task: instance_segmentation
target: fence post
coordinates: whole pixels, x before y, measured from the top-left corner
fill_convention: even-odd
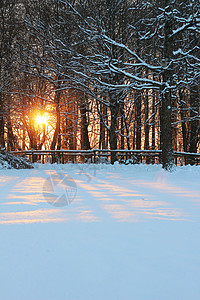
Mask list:
[[[96,163],[96,152],[97,151],[93,150],[94,158],[94,163]]]
[[[61,161],[63,165],[64,163],[64,154],[65,153],[61,152]]]
[[[52,150],[51,155],[52,153],[52,164],[55,163],[55,154]]]
[[[32,163],[34,163],[35,162],[34,151],[32,151]]]

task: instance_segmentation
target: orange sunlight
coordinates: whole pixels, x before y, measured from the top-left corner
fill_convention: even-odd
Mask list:
[[[35,120],[37,125],[41,126],[46,125],[48,125],[48,114],[46,113],[42,114],[37,114]]]

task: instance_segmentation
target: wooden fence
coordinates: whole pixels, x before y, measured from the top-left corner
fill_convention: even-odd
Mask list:
[[[104,150],[95,149],[91,150],[32,150],[16,151],[12,151],[13,154],[18,155],[26,156],[33,162],[48,163],[63,163],[61,164],[70,163],[82,163],[86,162],[91,163],[110,163],[111,158],[111,154],[115,154],[116,158],[120,163],[127,164],[143,163],[152,164],[156,164],[161,163],[161,150]],[[200,164],[200,153],[192,153],[180,152],[174,151],[174,163],[177,165],[188,165],[186,164],[196,165]]]

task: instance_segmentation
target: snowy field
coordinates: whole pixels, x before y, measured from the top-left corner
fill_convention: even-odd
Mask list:
[[[168,173],[162,170],[160,166],[146,166],[140,165],[130,166],[116,165],[112,166],[106,165],[71,165],[37,165],[31,170],[0,170],[0,300],[200,300],[200,167],[195,166],[179,167],[172,173]]]

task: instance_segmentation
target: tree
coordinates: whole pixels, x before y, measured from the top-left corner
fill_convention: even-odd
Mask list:
[[[14,135],[12,130],[11,113],[11,104],[10,99],[13,88],[15,81],[15,76],[17,76],[16,63],[14,59],[14,50],[19,33],[23,31],[23,26],[24,7],[22,3],[17,1],[6,1],[2,0],[0,4],[0,147],[5,147],[5,132],[7,135],[7,141],[10,148],[12,151],[14,148]]]
[[[199,31],[199,3],[191,0],[181,1],[164,0],[148,1],[112,0],[78,1],[57,0],[27,1],[23,0],[22,6],[3,3],[4,21],[1,21],[1,78],[0,117],[1,145],[13,150],[16,131],[21,125],[23,132],[23,145],[28,133],[31,147],[39,149],[47,136],[44,130],[39,135],[28,117],[34,109],[41,110],[49,106],[55,125],[50,144],[51,149],[66,147],[72,149],[89,149],[97,145],[101,148],[120,149],[162,149],[162,166],[169,171],[173,166],[173,150],[180,148],[181,140],[185,151],[197,152],[199,143]],[[111,162],[115,163],[116,157],[113,151]],[[21,124],[20,116],[23,116],[25,127]],[[14,26],[17,15],[18,31]],[[25,12],[24,19],[19,17]],[[19,14],[14,13],[18,7]],[[24,116],[26,110],[28,116]]]
[[[160,93],[160,101],[161,105],[160,114],[162,161],[164,169],[169,170],[173,167],[172,119],[171,115],[172,109],[173,99],[181,82],[176,81],[174,72],[178,67],[181,60],[186,70],[188,63],[184,64],[185,58],[189,56],[183,53],[177,49],[176,37],[182,32],[186,33],[194,29],[194,26],[199,26],[199,21],[197,13],[190,12],[184,20],[180,18],[181,12],[179,12],[175,1],[167,0],[163,2],[157,1],[151,16],[151,9],[153,5],[146,4],[147,10],[150,12],[148,26],[144,27],[143,31],[139,30],[140,39],[143,43],[142,46],[144,50],[139,56],[136,49],[132,49],[122,41],[117,40],[113,36],[109,34],[97,24],[92,23],[91,28],[86,31],[89,32],[91,41],[98,41],[102,48],[108,50],[109,54],[113,48],[115,53],[119,53],[123,52],[123,58],[126,57],[125,60],[120,60],[119,56],[100,55],[94,47],[90,46],[93,51],[87,58],[87,62],[91,62],[90,70],[92,70],[90,77],[94,76],[94,70],[97,75],[96,80],[103,88],[107,87],[109,90],[109,98],[119,99],[113,104],[112,100],[109,104],[111,111],[111,125],[109,129],[111,138],[110,139],[111,149],[116,148],[116,120],[118,113],[120,99],[120,95],[124,92],[125,88],[130,91],[132,89],[136,90],[158,89]],[[145,49],[147,43],[147,47],[151,41],[157,39],[160,41],[156,44],[159,48],[154,57],[149,58],[148,47]],[[106,77],[101,76],[101,74],[109,73],[110,82]],[[144,78],[144,70],[148,70],[148,77]],[[144,19],[139,22],[146,24],[148,19]],[[140,1],[139,5],[144,7],[144,3]],[[198,57],[194,57],[195,64],[198,60]],[[124,78],[121,82],[115,78]],[[189,50],[193,52],[193,45]],[[126,88],[124,83],[126,79]],[[136,10],[139,11],[139,6]]]

